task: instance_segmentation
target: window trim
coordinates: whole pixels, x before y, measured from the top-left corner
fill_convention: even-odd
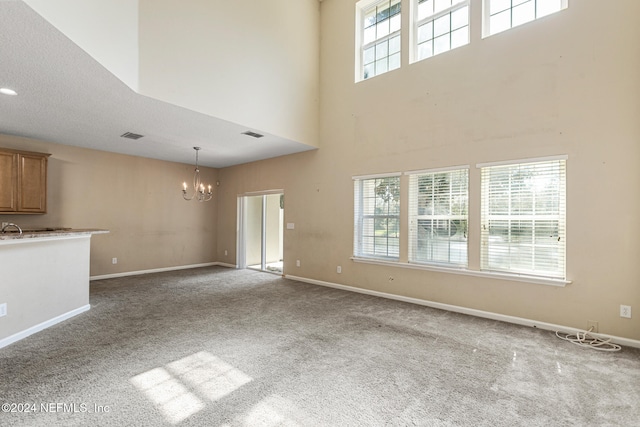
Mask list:
[[[429,271],[437,272],[445,274],[453,274],[483,278],[504,280],[511,281],[560,287],[564,287],[572,282],[572,280],[548,278],[537,276],[533,276],[522,274],[496,272],[494,271],[473,270],[468,268],[456,268],[437,265],[421,264],[406,262],[396,262],[365,257],[352,256],[350,259],[354,262],[368,264],[409,269]]]
[[[485,38],[508,31],[512,29],[543,18],[547,16],[553,15],[564,10],[568,8],[569,4],[569,0],[560,0],[561,4],[561,8],[556,12],[551,13],[540,17],[536,17],[532,20],[515,26],[511,25],[509,28],[496,33],[491,33],[490,28],[490,2],[493,0],[482,0],[482,38]],[[513,5],[509,7],[513,10]],[[535,2],[539,0],[533,0]]]
[[[358,175],[352,176],[352,180],[354,181],[359,180],[374,179],[379,178],[385,178],[398,177],[402,175],[402,172],[394,172],[390,173],[371,174],[367,175]]]
[[[402,4],[405,0],[400,0],[401,9],[399,13],[401,22],[400,27],[397,31],[388,34],[380,39],[376,39],[364,45],[364,33],[365,29],[364,22],[364,18],[368,10],[390,0],[361,0],[355,3],[356,10],[355,53],[355,82],[358,83],[394,70],[388,70],[384,73],[379,74],[366,78],[364,76],[364,51],[368,48],[386,40],[387,41],[396,36],[400,36],[400,61],[402,61]]]
[[[485,219],[485,209],[488,208],[484,202],[485,198],[485,184],[481,177],[480,188],[481,207],[480,218],[480,271],[495,274],[518,275],[549,280],[562,280],[566,281],[567,270],[566,243],[567,238],[566,227],[567,214],[566,201],[566,182],[567,178],[566,167],[567,155],[552,156],[514,160],[480,163],[476,164],[476,168],[480,169],[480,174],[484,168],[507,166],[516,166],[537,163],[542,163],[558,161],[564,161],[564,182],[562,183],[564,190],[562,202],[563,210],[563,216],[559,219],[563,225],[564,235],[563,247],[564,251],[563,258],[563,277],[558,277],[546,276],[542,274],[538,275],[522,272],[498,269],[492,269],[484,265],[484,261],[488,254],[484,243],[482,227]],[[527,215],[525,219],[529,219],[544,216],[542,215]]]
[[[440,264],[431,264],[421,263],[404,260],[403,255],[396,259],[362,256],[354,254],[350,258],[353,262],[397,268],[427,271],[444,274],[450,274],[476,277],[491,280],[505,280],[511,282],[516,282],[559,287],[563,287],[574,282],[567,278],[567,272],[566,243],[565,246],[565,278],[548,277],[523,273],[485,270],[481,270],[481,264],[475,264],[481,260],[477,258],[468,258],[469,264],[465,267],[452,266]],[[413,174],[443,172],[465,168],[470,168],[467,164],[447,167],[365,175],[352,176],[352,180],[377,178],[396,177]],[[479,169],[490,166],[495,166],[534,163],[543,161],[568,160],[569,155],[554,155],[541,157],[478,163],[474,166]],[[472,176],[470,172],[468,185],[469,191],[469,204],[473,200],[474,187],[481,192],[482,182],[473,182],[474,186],[472,188]],[[475,223],[474,215],[480,214],[480,221],[482,205],[477,212],[468,206],[468,221]],[[566,193],[568,174],[565,166],[565,224],[566,226],[567,213],[566,206],[567,202]],[[407,220],[410,212],[403,212],[402,207],[398,215],[401,222]],[[403,253],[403,234],[399,235],[399,252]],[[474,233],[482,231],[469,227],[469,232]],[[355,224],[355,205],[354,207],[354,226]],[[477,251],[482,251],[482,247],[478,247]],[[356,230],[354,227],[354,243]],[[481,238],[477,241],[481,246]]]
[[[441,262],[432,260],[424,261],[412,260],[412,254],[418,250],[412,246],[417,243],[417,231],[411,229],[417,225],[411,225],[414,219],[417,221],[421,215],[414,214],[413,210],[414,204],[414,199],[418,195],[413,193],[414,187],[410,182],[408,198],[408,210],[407,215],[409,224],[408,241],[408,262],[414,264],[427,265],[457,269],[466,269],[469,264],[469,240],[468,236],[469,228],[469,187],[470,181],[469,172],[470,168],[469,165],[461,165],[463,166],[429,169],[406,172],[404,174],[410,178],[414,176],[439,174],[462,171],[466,171],[466,179],[467,177],[466,188],[467,192],[466,197],[466,214],[465,218],[467,225],[466,250],[466,257],[463,263],[458,264],[451,262]],[[447,216],[448,219],[454,216]]]
[[[440,54],[434,54],[430,57],[420,59],[418,53],[418,28],[423,25],[431,21],[432,22],[439,18],[455,11],[463,7],[467,6],[469,15],[468,19],[469,35],[469,40],[467,44],[470,44],[471,40],[471,0],[464,0],[434,14],[419,20],[418,18],[419,0],[411,0],[410,14],[412,24],[410,28],[410,44],[409,63],[411,64],[431,58]],[[449,51],[454,49],[449,48]]]
[[[353,208],[353,219],[354,223],[353,236],[353,257],[364,259],[378,260],[385,261],[395,262],[399,261],[401,244],[401,238],[400,231],[398,228],[398,256],[387,256],[372,254],[364,254],[362,238],[362,219],[366,217],[371,217],[371,215],[364,215],[362,212],[362,193],[360,193],[360,198],[356,200],[356,185],[362,185],[362,181],[391,178],[398,178],[398,189],[401,185],[400,178],[403,173],[397,172],[392,173],[352,176],[353,187],[354,191],[353,199],[354,203]],[[397,220],[399,229],[402,219],[402,211],[399,206],[397,215],[381,215],[377,217],[395,218]],[[389,247],[387,244],[387,254]]]
[[[503,166],[519,164],[535,163],[551,161],[560,160],[568,160],[568,155],[556,155],[554,156],[548,156],[532,158],[510,160],[498,161],[493,162],[477,163],[475,168],[481,169],[486,167]]]

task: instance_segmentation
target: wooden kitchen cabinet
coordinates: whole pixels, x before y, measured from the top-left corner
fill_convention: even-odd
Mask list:
[[[46,213],[47,177],[47,163],[49,154],[22,151],[0,148],[0,213],[13,214]]]

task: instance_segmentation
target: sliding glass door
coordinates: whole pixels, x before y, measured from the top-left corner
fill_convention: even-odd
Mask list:
[[[282,273],[283,251],[283,222],[284,218],[283,193],[275,193],[247,196],[241,196],[242,200],[239,201],[240,211],[240,229],[238,234],[241,238],[239,244],[239,250],[244,252],[244,257],[240,256],[239,260],[245,261],[238,266],[242,268],[248,268],[277,273]]]

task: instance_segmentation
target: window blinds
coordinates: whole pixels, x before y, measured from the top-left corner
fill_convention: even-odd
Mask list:
[[[566,160],[561,159],[524,163],[481,167],[481,210],[481,266],[483,270],[515,273],[565,279],[566,219]]]
[[[397,260],[399,256],[399,237],[400,181],[399,176],[387,176],[362,179],[354,179],[354,256],[381,258]]]
[[[468,195],[468,168],[454,170],[411,173],[409,179],[409,261],[417,263],[435,263],[461,267],[467,267]]]

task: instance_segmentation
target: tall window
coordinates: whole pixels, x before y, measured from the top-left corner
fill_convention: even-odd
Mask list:
[[[368,0],[359,1],[356,6],[360,20],[358,27],[360,44],[358,48],[359,52],[358,80],[363,80],[399,68],[401,64],[400,50],[401,42],[400,38],[401,22],[401,0],[386,0],[373,3]]]
[[[503,165],[485,165],[481,170],[482,190],[481,239],[481,267],[484,270],[506,272],[565,279],[565,217],[566,179],[565,158]]]
[[[400,179],[398,175],[388,175],[386,176],[374,177],[354,178],[354,256],[398,260],[399,256],[399,239]]]
[[[409,198],[409,261],[420,263],[437,263],[452,266],[467,267],[468,195],[468,168],[454,170],[412,173],[410,177]]]
[[[415,25],[413,30],[414,44],[415,51],[412,60],[417,61],[442,53],[469,43],[469,0],[413,0],[416,2],[413,11]]]
[[[484,0],[484,36],[492,35],[509,29],[559,11],[568,7],[568,0]]]

